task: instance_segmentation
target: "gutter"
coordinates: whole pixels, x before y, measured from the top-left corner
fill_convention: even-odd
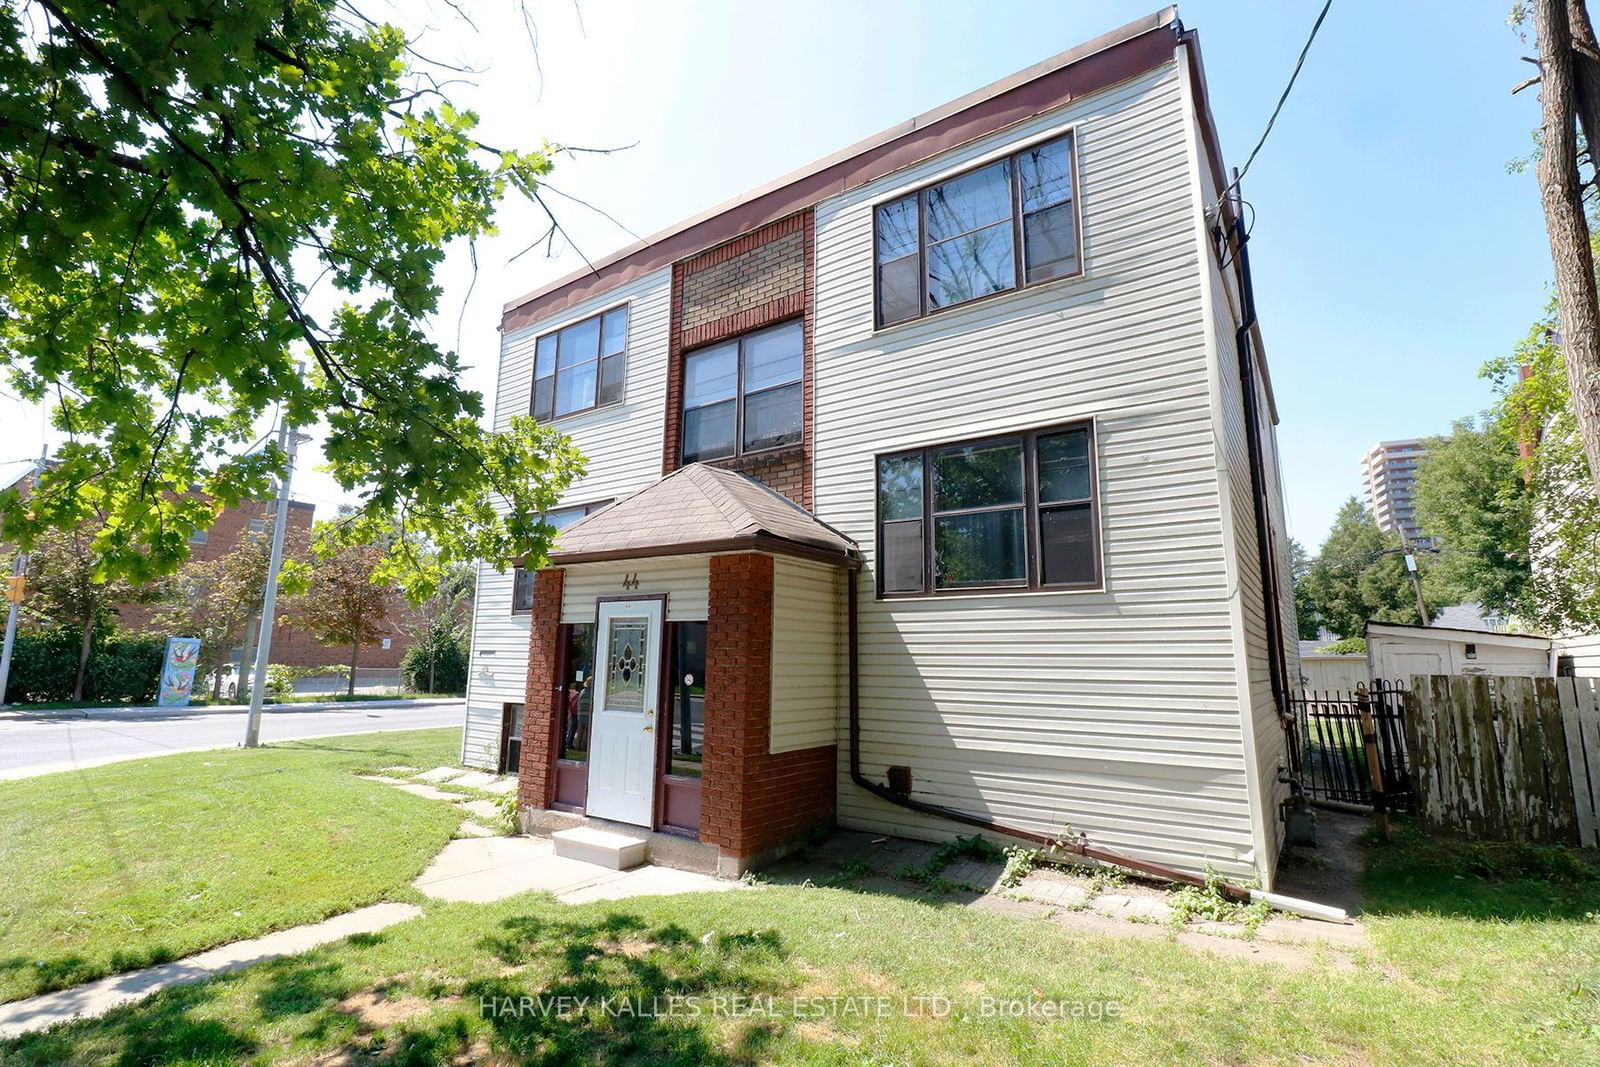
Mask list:
[[[851,568],[847,602],[847,647],[848,755],[850,780],[863,790],[887,802],[918,813],[974,827],[1176,883],[1204,887],[1208,884],[1201,876],[1090,845],[1086,834],[1081,832],[1074,838],[1056,838],[1036,831],[1002,823],[990,817],[913,799],[909,794],[867,778],[862,770],[860,746],[861,728],[859,670],[859,613],[856,577],[860,568]],[[1343,909],[1225,883],[1219,888],[1224,897],[1242,903],[1262,901],[1279,910],[1333,922],[1348,922],[1348,915]]]

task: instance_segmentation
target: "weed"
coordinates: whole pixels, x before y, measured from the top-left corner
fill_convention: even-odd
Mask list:
[[[1005,865],[1000,881],[1001,887],[1011,887],[1020,883],[1024,877],[1039,865],[1041,850],[1036,848],[1025,848],[1018,845],[1004,849]]]
[[[1227,884],[1219,872],[1207,865],[1204,887],[1185,886],[1171,895],[1169,902],[1173,910],[1171,925],[1176,928],[1182,927],[1195,920],[1243,924],[1246,939],[1252,939],[1271,911],[1266,901],[1256,901],[1246,906],[1224,895]]]

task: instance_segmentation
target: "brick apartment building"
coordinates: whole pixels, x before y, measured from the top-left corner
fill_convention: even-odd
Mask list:
[[[271,536],[272,502],[253,501],[222,509],[213,525],[190,540],[191,559],[210,561],[228,555],[248,536]],[[308,632],[287,623],[280,615],[272,640],[271,663],[303,667],[345,664],[349,661],[349,646],[324,645]],[[362,646],[358,659],[359,668],[398,668],[409,641],[403,632],[405,603],[397,598],[397,609],[387,628],[393,632],[371,644]],[[285,559],[308,559],[315,505],[291,500],[285,534]],[[128,604],[118,607],[120,624],[134,631],[147,630],[158,609],[147,605]],[[242,648],[236,651],[236,660],[244,653]]]

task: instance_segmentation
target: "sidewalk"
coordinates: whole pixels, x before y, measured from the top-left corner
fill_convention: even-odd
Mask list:
[[[0,706],[0,721],[34,721],[45,722],[98,720],[113,721],[169,719],[200,715],[242,715],[249,711],[247,704],[177,707],[158,707],[151,705],[137,705],[84,708],[30,710],[25,706]],[[384,698],[334,701],[267,703],[263,705],[263,714],[332,710],[355,711],[366,708],[409,707],[423,708],[459,704],[463,697],[439,697],[422,699]]]

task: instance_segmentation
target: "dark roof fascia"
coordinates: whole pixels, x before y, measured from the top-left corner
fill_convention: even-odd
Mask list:
[[[582,563],[625,561],[635,559],[736,552],[762,551],[815,561],[856,570],[862,566],[862,560],[855,554],[791,541],[764,533],[754,533],[728,538],[625,548],[550,554],[548,567],[561,567]]]
[[[501,331],[519,330],[580,301],[593,297],[832,197],[1086,95],[1124,81],[1172,60],[1179,38],[1175,7],[1167,7],[887,130],[711,210],[629,246],[589,266],[505,304]]]

